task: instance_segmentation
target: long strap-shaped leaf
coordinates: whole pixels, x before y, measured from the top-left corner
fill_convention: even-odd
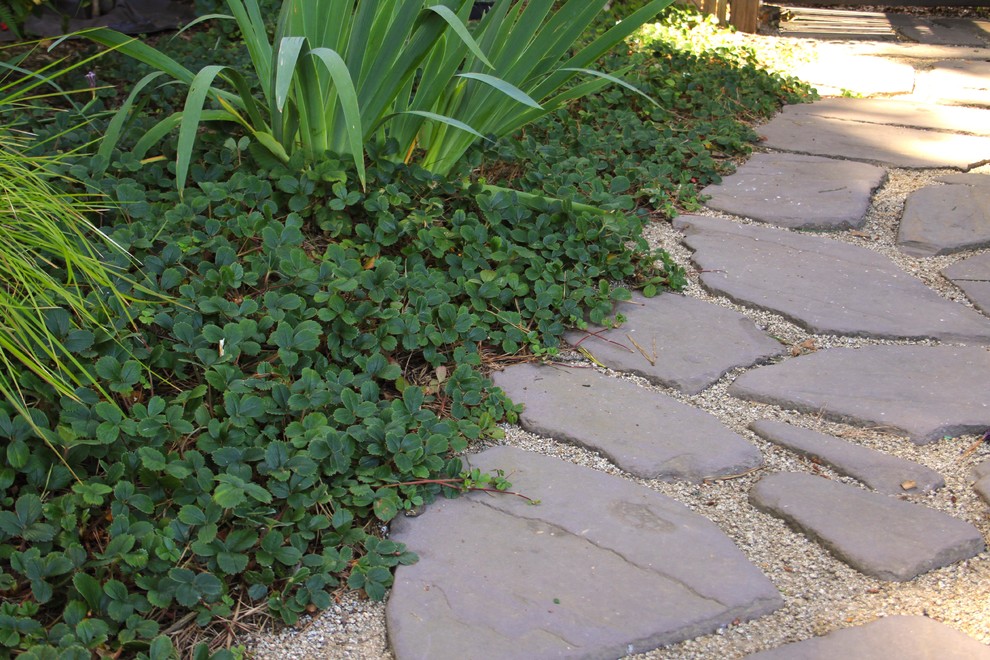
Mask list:
[[[128,114],[137,97],[146,86],[166,73],[159,71],[148,74],[140,79],[109,123],[100,146],[97,152],[98,159],[101,164],[97,173],[103,173],[108,165],[113,148],[117,145]]]
[[[587,67],[630,35],[645,22],[671,4],[674,0],[653,0],[610,29],[589,45],[577,52],[531,92],[534,97],[540,99],[557,89],[575,74],[568,69],[578,69]]]
[[[362,116],[358,100],[358,95],[345,62],[337,52],[327,48],[316,48],[309,51],[309,55],[317,58],[323,62],[329,72],[337,91],[336,97],[342,107],[343,119],[348,139],[348,148],[354,161],[362,186],[366,186],[366,179],[364,163],[364,133],[362,125]]]
[[[176,178],[180,197],[183,193],[191,161],[193,148],[197,132],[200,126],[205,100],[212,90],[212,84],[217,75],[228,67],[221,65],[210,65],[205,67],[197,73],[191,82],[182,113],[177,144]]]
[[[227,0],[228,5],[237,22],[254,69],[260,81],[264,82],[271,79],[272,46],[268,39],[267,26],[262,16],[257,0]],[[271,100],[267,98],[268,91],[263,84],[263,91],[266,95],[266,99],[270,104]]]

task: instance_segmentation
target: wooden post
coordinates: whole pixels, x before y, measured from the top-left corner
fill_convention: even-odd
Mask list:
[[[742,32],[751,33],[757,32],[760,0],[731,0],[730,23],[738,30]]]
[[[724,25],[727,21],[727,14],[728,0],[718,0],[717,5],[717,16],[720,24]]]

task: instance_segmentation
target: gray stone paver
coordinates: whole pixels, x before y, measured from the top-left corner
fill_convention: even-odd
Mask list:
[[[990,648],[949,626],[924,616],[888,616],[864,625],[838,630],[823,636],[789,644],[773,649],[747,656],[747,660],[832,660],[838,658],[846,660],[986,660],[990,659]]]
[[[751,490],[750,499],[754,506],[783,520],[820,543],[835,556],[862,573],[888,581],[906,581],[924,573],[976,555],[985,549],[984,539],[977,527],[939,511],[805,473],[776,473],[762,478]]]
[[[612,369],[639,375],[661,385],[675,388],[688,394],[698,393],[712,384],[733,368],[749,366],[783,353],[783,346],[758,328],[755,323],[737,312],[693,298],[674,294],[664,294],[648,299],[636,294],[631,301],[618,304],[615,311],[624,315],[627,321],[616,329],[589,328],[588,332],[575,330],[565,334],[565,340],[588,351],[598,360]]]
[[[780,115],[757,130],[763,139],[763,146],[784,151],[865,161],[906,168],[925,168],[948,167],[969,169],[990,160],[990,137],[961,135],[953,133],[843,120],[816,116],[797,117]]]
[[[629,481],[556,459],[509,447],[498,447],[470,457],[470,465],[484,470],[505,469],[511,476],[514,490],[542,501],[535,507],[512,495],[494,497],[481,493],[435,503],[417,518],[396,518],[390,535],[420,556],[418,564],[398,567],[387,609],[389,635],[398,660],[413,658],[472,658],[617,657],[709,633],[734,621],[762,616],[782,606],[782,598],[773,586],[714,524],[676,501]]]
[[[837,97],[823,99],[814,103],[786,106],[780,116],[792,118],[806,118],[815,116],[855,122],[984,135],[990,135],[990,110],[955,106],[940,106],[914,101],[895,99],[858,99]]]
[[[706,187],[701,193],[712,197],[705,203],[708,207],[782,227],[834,229],[861,227],[864,222],[871,194],[886,177],[882,168],[862,163],[797,154],[775,153],[757,153],[719,184]]]
[[[622,469],[639,477],[698,482],[707,478],[741,473],[763,464],[762,456],[754,446],[719,422],[714,416],[662,394],[642,388],[631,382],[605,376],[591,369],[521,364],[493,374],[493,380],[514,402],[524,404],[519,424],[527,430],[598,451]]]
[[[990,107],[990,61],[964,61],[948,60],[935,63],[932,68],[918,75],[914,96],[928,99],[940,103]]]
[[[975,306],[986,314],[990,315],[990,253],[984,253],[975,256],[963,259],[943,269],[942,273],[961,289]]]
[[[980,184],[966,185],[962,177],[954,177],[951,184],[927,186],[911,193],[907,198],[900,225],[897,240],[901,250],[910,255],[919,257],[950,254],[956,252],[990,246],[990,186]],[[971,175],[979,182],[987,176]]]
[[[984,47],[988,45],[988,34],[978,25],[985,22],[968,19],[958,19],[946,17],[936,17],[919,21],[917,17],[906,14],[889,13],[887,17],[891,24],[898,32],[909,40],[917,42],[923,41],[928,44]]]
[[[986,460],[975,467],[973,471],[974,475],[974,488],[979,495],[990,505],[990,460]]]
[[[987,395],[986,377],[990,370],[990,351],[979,347],[903,345],[879,345],[856,348],[831,348],[744,373],[729,388],[730,395],[822,415],[826,419],[862,426],[870,426],[909,436],[915,443],[924,444],[949,436],[980,432],[990,428],[990,399]]]
[[[841,473],[854,478],[876,491],[889,495],[910,494],[935,490],[945,485],[944,479],[935,471],[923,465],[811,430],[772,420],[760,420],[750,425],[751,430],[766,440],[802,455],[819,460]]]
[[[890,259],[871,250],[825,237],[750,225],[742,225],[718,218],[682,215],[674,224],[685,231],[685,244],[694,251],[691,259],[702,271],[699,279],[705,288],[739,303],[776,312],[814,333],[872,337],[916,339],[933,338],[990,344],[990,320],[966,306],[946,300],[900,269]]]
[[[973,173],[956,173],[939,176],[937,180],[944,183],[965,185],[986,188],[990,187],[990,175]]]
[[[847,92],[866,96],[880,94],[906,94],[911,92],[915,85],[915,69],[909,64],[897,62],[884,58],[860,55],[843,55],[834,58],[798,65],[790,73],[794,76],[810,83],[824,94],[839,94]]]

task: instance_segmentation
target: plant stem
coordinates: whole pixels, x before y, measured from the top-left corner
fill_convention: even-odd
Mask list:
[[[499,490],[494,488],[474,487],[469,487],[465,486],[462,479],[454,478],[446,479],[425,479],[405,482],[391,483],[382,485],[382,487],[393,487],[419,485],[436,484],[457,490],[461,492],[469,492],[473,491],[517,496],[531,503],[537,502],[526,495],[512,491]]]

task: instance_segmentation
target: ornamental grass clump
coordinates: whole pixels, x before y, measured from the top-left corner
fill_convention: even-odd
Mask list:
[[[573,47],[604,7],[598,0],[568,0],[554,12],[554,0],[536,0],[498,3],[472,30],[467,24],[473,2],[462,0],[285,0],[271,41],[257,0],[226,0],[232,16],[209,15],[198,19],[233,18],[238,25],[252,64],[249,72],[212,64],[195,73],[147,44],[108,29],[89,31],[85,35],[158,69],[140,81],[122,109],[125,114],[134,102],[135,94],[163,74],[190,86],[183,109],[161,121],[139,141],[134,150],[139,159],[176,126],[179,130],[176,165],[180,192],[187,179],[197,132],[203,121],[231,122],[241,126],[268,158],[287,164],[298,151],[307,166],[324,157],[328,151],[346,155],[354,164],[360,181],[365,184],[365,150],[373,143],[377,153],[391,153],[393,159],[417,163],[435,173],[446,174],[460,162],[466,150],[483,137],[504,137],[543,115],[610,82],[625,84],[616,77],[587,68],[672,1],[654,0],[573,53]],[[108,155],[119,137],[122,121],[110,129],[103,155]],[[589,76],[589,81],[571,84],[577,75]]]
[[[40,391],[56,396],[74,396],[75,388],[92,381],[83,365],[74,357],[73,350],[93,342],[94,334],[114,335],[113,318],[124,313],[128,300],[118,289],[123,272],[107,264],[107,254],[124,254],[120,247],[90,221],[90,217],[107,207],[104,198],[80,192],[78,182],[58,173],[69,154],[45,154],[43,145],[12,118],[14,109],[54,95],[74,103],[56,84],[56,79],[90,60],[63,66],[63,60],[55,60],[36,72],[24,71],[16,60],[0,63],[0,127],[0,228],[3,232],[0,253],[0,395],[24,413]],[[25,388],[35,396],[25,397]]]

